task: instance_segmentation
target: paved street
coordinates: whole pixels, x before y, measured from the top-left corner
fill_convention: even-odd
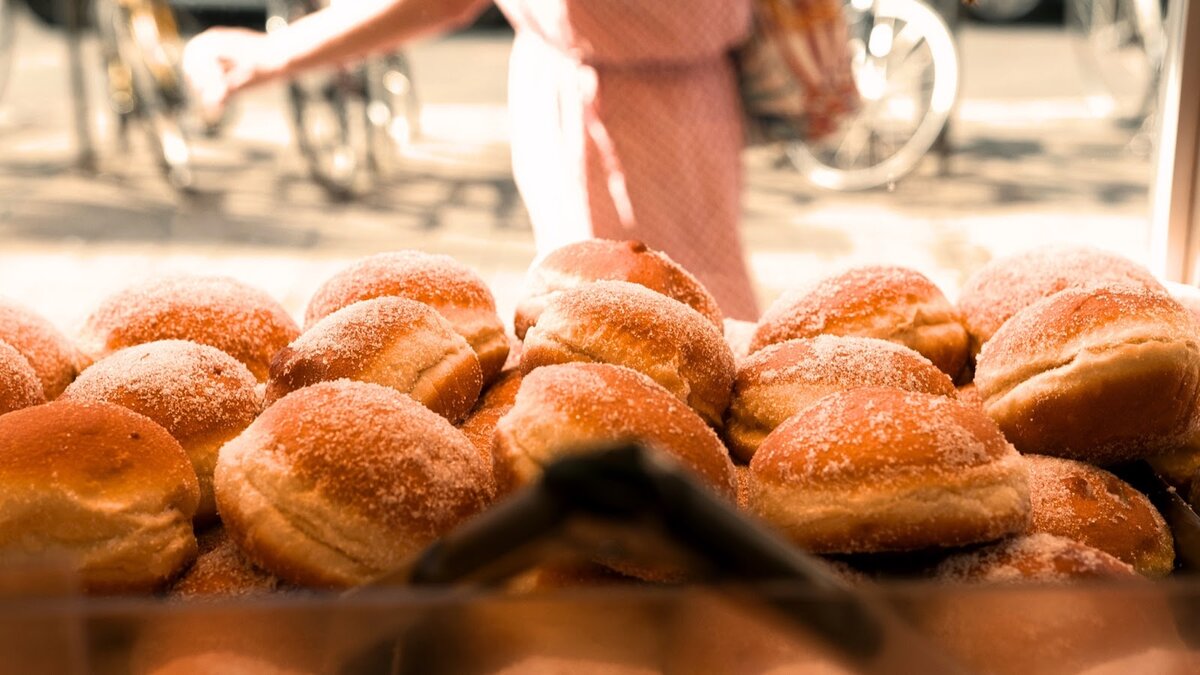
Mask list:
[[[183,199],[163,184],[136,132],[129,150],[120,149],[103,102],[98,66],[88,74],[101,171],[95,175],[74,171],[63,38],[25,19],[18,25],[18,63],[0,106],[0,293],[27,300],[69,330],[106,293],[135,277],[167,268],[231,273],[266,288],[298,312],[316,284],[347,260],[379,250],[412,247],[454,254],[489,278],[507,314],[532,253],[528,222],[508,171],[505,75],[510,37],[502,32],[475,32],[415,46],[410,52],[423,102],[424,137],[411,151],[396,183],[353,203],[333,203],[308,180],[291,140],[278,87],[258,91],[240,100],[234,124],[220,141],[200,144],[201,196]],[[967,25],[961,35],[963,82],[947,160],[929,157],[916,173],[888,190],[834,195],[806,186],[773,149],[749,150],[744,229],[764,300],[795,283],[851,264],[882,261],[916,266],[952,293],[970,271],[991,257],[1050,240],[1086,241],[1144,258],[1150,161],[1129,148],[1130,135],[1088,109],[1075,54],[1060,28],[1041,26],[996,29]],[[95,45],[88,44],[89,63],[96,65]]]

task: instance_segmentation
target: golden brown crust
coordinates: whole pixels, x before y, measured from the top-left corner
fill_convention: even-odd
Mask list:
[[[388,386],[408,395],[454,423],[462,419],[478,399],[483,382],[479,360],[465,339],[454,331],[453,327],[428,305],[402,297],[380,297],[347,306],[323,318],[278,354],[272,364],[266,394],[268,405],[290,392],[320,382],[345,378]]]
[[[984,411],[984,406],[976,385],[973,381],[957,388],[957,397],[959,401],[973,408]]]
[[[1028,527],[1029,500],[1026,470],[1020,458],[987,417],[949,398],[886,388],[862,388],[831,394],[781,425],[763,442],[751,463],[750,508],[806,549],[821,553],[851,553],[953,546],[992,540]]]
[[[1017,537],[969,552],[957,554],[944,560],[934,572],[934,576],[943,581],[1004,583],[1055,582],[1090,579],[1120,580],[1137,579],[1137,572],[1130,565],[1101,550],[1075,540],[1043,532]]]
[[[93,359],[99,359],[123,348],[152,341],[175,339],[192,341],[220,349],[243,363],[259,381],[266,381],[270,363],[275,354],[299,335],[299,328],[280,304],[264,292],[228,277],[176,275],[140,283],[108,297],[87,320],[82,335],[82,348]]]
[[[604,364],[574,363],[542,367],[524,376],[513,408],[496,424],[494,449],[502,485],[524,485],[538,476],[545,465],[559,457],[591,447],[629,440],[641,441],[677,458],[720,494],[733,501],[737,492],[732,464],[718,437],[694,412],[646,376],[628,368]]]
[[[620,281],[601,281],[561,292],[549,303],[536,325],[526,335],[520,368],[527,374],[539,366],[570,362],[595,362],[626,366],[645,374],[689,405],[713,426],[719,426],[729,402],[735,369],[732,355],[719,330],[698,313],[685,305],[638,285]]]
[[[1142,574],[1151,577],[1164,577],[1174,570],[1174,546],[1171,532],[1161,515],[1144,495],[1109,472],[1081,462],[1037,455],[1027,455],[1023,458],[1029,470],[1032,511],[1031,533],[1048,533],[1077,541],[1105,552],[1130,565]]]
[[[816,337],[776,343],[754,353],[742,363],[734,383],[732,402],[726,418],[725,437],[733,454],[742,461],[749,462],[765,437],[787,419],[832,392],[866,386],[888,386],[906,390],[955,398],[956,392],[950,379],[923,356],[902,345],[873,338],[821,335]]]
[[[82,368],[85,360],[73,344],[51,323],[23,305],[4,299],[0,299],[0,341],[6,342],[24,356],[40,380],[45,400],[53,400],[68,386]]]
[[[494,464],[493,450],[494,434],[497,423],[513,406],[522,381],[522,376],[519,370],[509,370],[503,372],[498,380],[485,391],[475,408],[459,428],[471,442],[488,465]]]
[[[1200,424],[1200,339],[1189,314],[1169,296],[1125,284],[1068,289],[1017,312],[985,345],[978,359],[975,381],[986,410],[1020,451],[1103,463],[1148,457],[1178,448],[1194,437]]]
[[[197,598],[230,597],[265,594],[277,591],[281,586],[279,579],[253,566],[240,552],[225,532],[223,527],[215,527],[198,536],[199,552],[197,559],[185,573],[171,585],[168,595],[181,598]]]
[[[1148,270],[1122,256],[1089,247],[1069,245],[1046,246],[993,260],[975,273],[962,288],[958,301],[964,324],[970,335],[972,355],[978,355],[983,344],[988,341],[1005,322],[1019,311],[1062,290],[1108,282],[1121,282],[1160,292],[1164,289]]]
[[[341,587],[362,583],[396,566],[406,557],[486,506],[491,497],[490,474],[469,441],[444,419],[392,388],[340,379],[316,384],[289,394],[270,406],[245,432],[222,448],[215,476],[217,502],[228,533],[250,561],[287,582],[302,586]]]
[[[494,298],[481,277],[473,271],[449,256],[429,254],[419,251],[405,250],[377,254],[363,259],[330,278],[315,293],[306,310],[305,326],[310,327],[329,314],[356,302],[384,296],[399,296],[427,304],[444,317],[471,346],[479,359],[485,384],[493,381],[504,365],[509,349],[508,339],[497,313]]]
[[[220,445],[236,436],[252,422],[261,409],[255,378],[244,365],[231,356],[213,347],[186,341],[169,340],[151,342],[120,350],[98,361],[83,372],[62,395],[62,400],[95,401],[117,404],[147,417],[166,429],[181,445],[191,461],[200,483],[201,499],[196,516],[199,522],[211,521],[217,515],[212,486],[212,475]]]
[[[16,349],[0,340],[0,415],[9,412],[46,402],[42,383],[26,359]]]
[[[194,471],[182,448],[165,430],[147,418],[117,405],[91,402],[59,401],[12,412],[0,417],[0,559],[12,561],[33,556],[62,557],[78,567],[88,590],[101,593],[150,591],[161,586],[177,574],[196,554],[196,542],[191,525],[199,500],[199,489]]]
[[[852,269],[783,295],[763,314],[750,347],[752,352],[782,341],[825,334],[879,338],[905,345],[920,353],[953,379],[958,376],[967,360],[967,334],[960,322],[958,314],[935,284],[918,272],[903,267],[867,266]]]
[[[653,290],[690,306],[721,330],[723,315],[716,301],[697,279],[663,253],[649,249],[642,242],[590,239],[565,246],[552,252],[530,271],[524,296],[517,305],[514,324],[517,337],[523,339],[529,327],[534,326],[543,310],[555,293],[596,281],[610,280],[631,282]]]

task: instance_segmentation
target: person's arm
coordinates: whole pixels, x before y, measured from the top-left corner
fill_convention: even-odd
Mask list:
[[[356,59],[410,40],[455,29],[469,24],[490,4],[492,0],[336,0],[334,5],[301,18],[286,28],[269,34],[268,43],[279,57],[281,76]]]
[[[308,69],[351,61],[420,37],[447,31],[468,24],[490,4],[491,0],[337,0],[335,5],[303,17],[282,29],[268,33],[232,28],[212,28],[189,41],[184,54],[184,69],[207,111],[219,109],[231,95],[243,89],[273,80],[293,76]]]

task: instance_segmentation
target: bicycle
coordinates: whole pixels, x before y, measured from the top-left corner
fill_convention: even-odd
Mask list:
[[[913,171],[929,150],[942,138],[957,98],[959,82],[959,61],[953,34],[941,15],[923,0],[850,0],[843,5],[850,72],[859,104],[841,115],[833,129],[814,138],[790,138],[784,142],[784,156],[806,181],[821,188],[840,191],[856,191],[892,185]]]
[[[135,122],[143,125],[164,176],[170,185],[184,192],[195,189],[190,135],[185,121],[189,113],[187,89],[180,66],[182,40],[174,14],[164,0],[94,0],[94,19],[98,32],[110,106],[117,117],[119,138],[127,143],[128,128]]]
[[[1120,123],[1131,128],[1143,128],[1152,121],[1166,50],[1166,33],[1160,0],[1066,0],[1065,17],[1067,29],[1072,35],[1084,68],[1084,75],[1090,90],[1089,102],[1094,110],[1101,115],[1114,117]]]
[[[420,107],[409,62],[403,51],[371,58],[354,67],[304,76],[288,82],[287,99],[295,138],[311,178],[336,199],[350,199],[394,174],[400,152],[420,134]],[[318,0],[269,0],[267,32],[285,27],[287,23],[318,9]]]

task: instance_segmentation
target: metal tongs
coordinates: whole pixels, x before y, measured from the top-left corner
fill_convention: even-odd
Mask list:
[[[494,586],[559,554],[570,553],[580,556],[626,559],[685,568],[688,581],[718,582],[731,593],[747,590],[744,596],[824,645],[862,672],[961,672],[888,610],[866,594],[850,588],[811,556],[803,553],[700,484],[668,456],[636,445],[626,445],[570,456],[547,466],[541,479],[440,540],[402,568],[378,579],[368,587],[405,586],[454,586],[465,589]],[[393,655],[393,673],[431,673],[441,671],[428,649],[418,647],[436,639],[436,630],[415,627]]]

